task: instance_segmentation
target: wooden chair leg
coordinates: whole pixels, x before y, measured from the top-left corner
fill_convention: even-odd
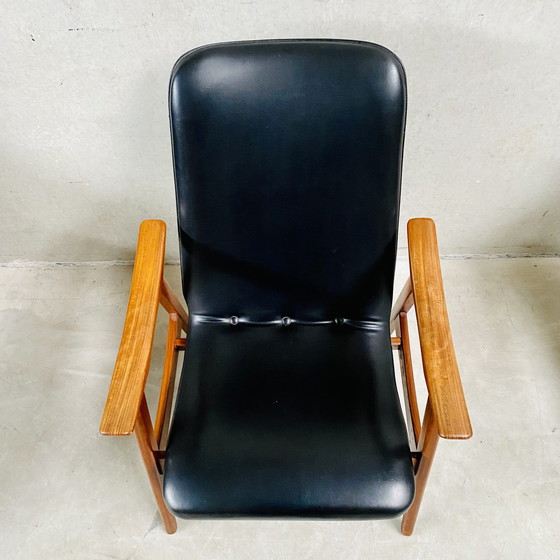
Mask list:
[[[168,509],[163,499],[162,484],[154,452],[157,448],[155,437],[151,423],[149,412],[145,397],[143,395],[134,431],[136,436],[142,458],[147,471],[149,480],[166,532],[172,534],[176,532],[177,526],[176,519]]]
[[[439,439],[438,431],[430,400],[428,399],[425,412],[420,436],[419,447],[421,455],[415,477],[416,487],[415,497],[409,509],[404,515],[402,520],[401,529],[402,534],[406,536],[412,535],[415,525],[431,467]]]

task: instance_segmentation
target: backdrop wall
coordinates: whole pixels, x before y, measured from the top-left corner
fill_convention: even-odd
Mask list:
[[[0,25],[2,72],[0,94],[1,134],[0,143],[0,263],[16,260],[47,261],[87,261],[132,259],[139,221],[152,217],[165,219],[169,225],[168,258],[177,259],[173,182],[167,114],[167,86],[171,67],[182,53],[201,44],[233,40],[288,37],[326,37],[359,39],[380,43],[395,51],[403,61],[408,74],[409,110],[403,183],[401,246],[405,247],[404,225],[411,216],[433,216],[438,224],[442,253],[560,253],[559,127],[560,121],[558,54],[560,50],[560,2],[515,0],[489,1],[331,0],[148,1],[96,2],[24,0],[3,4]]]

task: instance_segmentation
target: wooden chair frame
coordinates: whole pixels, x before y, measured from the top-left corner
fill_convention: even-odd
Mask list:
[[[439,438],[454,439],[469,439],[473,434],[464,396],[449,324],[443,286],[435,223],[429,218],[416,218],[408,222],[408,239],[410,275],[391,312],[391,332],[395,331],[399,343],[398,348],[403,384],[407,420],[416,485],[415,497],[411,506],[402,518],[401,532],[408,537],[413,532]],[[428,391],[428,398],[423,420],[420,420],[413,373],[407,312],[415,306],[423,369]]]
[[[163,498],[161,477],[163,472],[176,370],[178,352],[185,349],[186,338],[180,338],[181,331],[186,332],[188,324],[188,313],[173,292],[163,275],[166,233],[165,222],[157,220],[147,220],[141,223],[129,300],[121,343],[118,353],[100,429],[103,435],[127,435],[135,433],[141,454],[165,529],[170,534],[176,531],[176,519],[168,509]],[[161,304],[169,315],[165,358],[156,419],[153,427],[147,404],[144,391],[149,370],[158,309]]]
[[[147,220],[141,223],[125,325],[100,429],[103,435],[129,435],[134,432],[165,529],[170,534],[176,531],[176,519],[164,503],[161,480],[165,456],[176,371],[178,352],[185,349],[186,339],[179,336],[187,329],[189,316],[163,276],[166,232],[165,222],[157,220]],[[410,278],[406,283],[391,312],[391,330],[396,336],[391,339],[392,347],[399,351],[412,460],[416,482],[415,498],[410,508],[403,516],[401,530],[404,535],[412,535],[439,437],[451,439],[466,439],[473,435],[464,397],[451,336],[443,289],[435,225],[431,219],[420,218],[409,221],[408,228]],[[160,304],[169,314],[166,351],[156,419],[152,426],[144,391],[149,369],[158,309]],[[413,375],[407,314],[414,305],[416,310],[423,368],[428,390],[428,400],[422,422],[419,414]]]

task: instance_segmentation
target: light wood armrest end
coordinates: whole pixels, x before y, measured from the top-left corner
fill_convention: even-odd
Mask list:
[[[128,305],[121,342],[100,427],[101,433],[105,435],[129,435],[134,429],[148,374],[157,315],[163,279],[163,271],[165,250],[166,226],[164,222],[159,220],[147,220],[141,223]]]
[[[430,399],[440,436],[449,439],[469,439],[472,435],[472,429],[465,400],[452,339],[444,294],[435,224],[430,218],[416,218],[408,222],[409,257],[412,288],[417,319],[423,366]]]

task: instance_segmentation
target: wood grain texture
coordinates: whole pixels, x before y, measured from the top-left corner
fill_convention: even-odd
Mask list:
[[[144,394],[142,394],[137,420],[134,431],[140,451],[161,518],[167,533],[172,534],[176,532],[177,526],[176,520],[172,513],[168,510],[163,497],[161,477],[159,470],[158,459],[156,455],[157,448],[157,444],[151,423],[148,407],[145,398]]]
[[[413,292],[424,372],[439,435],[444,438],[455,439],[466,439],[472,436],[472,430],[461,382],[450,329],[443,287],[435,224],[430,218],[418,218],[409,221],[408,226],[409,259]]]
[[[186,348],[186,338],[176,338],[175,343],[175,349],[179,351],[184,351]]]
[[[189,314],[178,299],[165,278],[163,278],[162,285],[162,290],[160,296],[160,302],[165,309],[170,313],[177,313],[183,322],[185,333],[188,326],[189,318]]]
[[[181,332],[181,320],[176,313],[171,313],[169,316],[165,358],[156,418],[154,426],[154,430],[159,449],[165,449],[167,445],[168,432],[170,419],[172,400],[174,389],[177,365],[178,354],[178,350],[175,343]]]
[[[430,399],[428,399],[422,424],[422,430],[420,434],[419,445],[421,452],[415,476],[415,497],[408,511],[404,514],[401,525],[401,531],[403,535],[410,536],[413,532],[426,486],[428,478],[439,439],[438,434],[438,429]]]
[[[412,357],[410,347],[410,340],[407,316],[406,312],[399,313],[399,320],[396,333],[401,337],[401,345],[399,351],[399,359],[401,366],[404,400],[406,404],[407,420],[408,426],[412,428],[412,437],[414,445],[411,449],[416,450],[418,445],[421,429],[421,423],[418,406],[412,363]]]
[[[121,343],[118,353],[100,428],[101,433],[107,435],[128,435],[133,431],[143,394],[149,367],[163,276],[166,230],[165,222],[157,220],[147,220],[141,223],[133,273],[129,300]]]
[[[396,329],[399,318],[399,314],[402,312],[408,312],[414,303],[411,281],[409,277],[405,283],[391,310],[390,319],[390,332],[392,332]]]

